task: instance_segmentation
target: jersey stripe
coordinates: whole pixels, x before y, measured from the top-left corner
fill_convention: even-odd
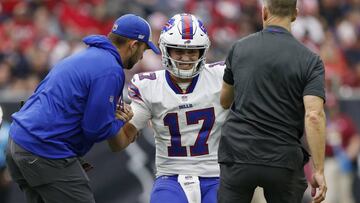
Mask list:
[[[138,88],[131,82],[130,83],[128,86],[128,95],[131,99],[135,99],[138,100],[143,101],[142,97]]]
[[[167,83],[172,90],[177,94],[188,94],[193,92],[196,86],[199,76],[200,75],[195,76],[192,80],[190,85],[189,86],[184,93],[181,88],[171,79],[171,73],[168,73],[170,72],[166,70],[165,73],[165,75]]]

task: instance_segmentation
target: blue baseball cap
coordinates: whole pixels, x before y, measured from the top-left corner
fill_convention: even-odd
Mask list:
[[[112,28],[112,33],[128,38],[137,40],[143,42],[145,42],[148,46],[150,48],[157,54],[160,54],[160,51],[154,44],[151,40],[151,28],[147,21],[142,18],[139,16],[132,14],[127,14],[118,18],[115,22]]]

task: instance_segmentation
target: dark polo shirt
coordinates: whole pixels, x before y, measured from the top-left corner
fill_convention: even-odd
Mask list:
[[[219,163],[238,163],[257,164],[294,169],[301,167],[308,154],[302,149],[300,140],[304,132],[304,111],[303,96],[308,95],[314,95],[325,99],[324,82],[324,68],[321,59],[298,41],[286,29],[276,26],[270,26],[265,29],[240,40],[234,44],[226,60],[226,67],[223,79],[226,83],[234,86],[234,102],[228,117],[222,129],[222,135],[219,148]]]

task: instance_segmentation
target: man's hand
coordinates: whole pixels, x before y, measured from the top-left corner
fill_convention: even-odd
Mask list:
[[[325,180],[325,177],[323,173],[315,172],[312,177],[311,183],[312,187],[311,196],[312,194],[313,199],[312,203],[319,203],[323,201],[325,199],[327,188]]]
[[[133,116],[133,112],[130,105],[125,103],[121,103],[123,104],[119,104],[117,107],[116,114],[115,112],[116,119],[123,120],[121,121],[128,122]]]

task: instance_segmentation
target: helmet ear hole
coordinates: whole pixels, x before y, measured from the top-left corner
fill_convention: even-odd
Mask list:
[[[167,58],[168,56],[169,63],[170,61],[171,56],[170,53],[170,49],[172,48],[166,47],[165,47]]]
[[[169,57],[170,55],[170,48],[169,47],[165,47],[166,53]]]
[[[204,55],[205,49],[200,49],[199,52],[199,58],[200,58]]]

